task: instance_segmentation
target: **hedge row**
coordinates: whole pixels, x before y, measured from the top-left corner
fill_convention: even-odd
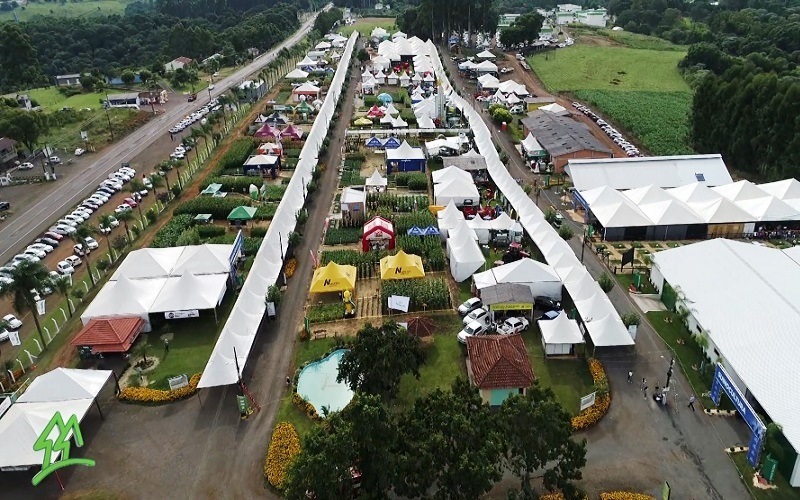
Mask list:
[[[155,234],[150,246],[156,248],[162,248],[175,246],[182,233],[191,227],[193,223],[193,215],[183,214],[174,217]]]
[[[222,220],[226,219],[230,212],[237,207],[242,206],[251,206],[252,202],[246,198],[228,196],[228,197],[217,198],[208,196],[202,196],[186,201],[177,206],[174,211],[174,215],[189,214],[193,216],[199,214],[211,214],[212,218]]]
[[[236,168],[241,168],[256,146],[255,141],[249,138],[239,138],[232,142],[229,148],[222,157],[214,171],[214,176],[225,169]]]

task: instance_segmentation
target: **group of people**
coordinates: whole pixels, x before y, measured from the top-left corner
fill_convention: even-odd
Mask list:
[[[665,392],[666,388],[662,388],[659,381],[657,379],[654,392],[652,398],[659,404],[666,405],[667,399]],[[643,377],[640,386],[644,399],[647,399],[648,385],[647,379]],[[696,401],[696,397],[692,394],[688,400],[687,407],[694,411],[695,411],[694,405]],[[627,384],[633,384],[633,371],[629,371],[627,375]]]

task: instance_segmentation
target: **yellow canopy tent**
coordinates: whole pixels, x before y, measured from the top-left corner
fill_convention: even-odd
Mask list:
[[[430,205],[428,208],[431,213],[435,216],[437,216],[438,212],[445,209],[446,208],[445,206],[437,205]]]
[[[357,270],[354,266],[341,265],[331,262],[326,266],[316,269],[313,276],[310,288],[310,293],[320,293],[335,292],[347,290],[354,290]]]
[[[380,262],[381,279],[385,280],[392,279],[400,279],[421,278],[425,276],[422,260],[419,256],[408,254],[401,250],[396,255],[383,258]]]

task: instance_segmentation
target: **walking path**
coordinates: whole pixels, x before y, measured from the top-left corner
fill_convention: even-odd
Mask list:
[[[676,363],[672,385],[678,393],[677,405],[672,395],[666,408],[657,406],[650,396],[657,380],[664,384],[672,353],[646,321],[639,326],[635,351],[624,349],[601,349],[596,354],[605,366],[614,399],[610,411],[600,424],[578,435],[588,440],[587,464],[583,471],[584,479],[581,484],[591,496],[603,491],[623,489],[648,493],[659,496],[664,481],[668,481],[673,490],[673,498],[690,499],[745,499],[750,496],[740,481],[737,471],[723,449],[734,444],[747,444],[749,437],[746,427],[735,419],[706,416],[702,411],[692,412],[687,406],[690,386]],[[480,113],[496,141],[510,158],[507,167],[512,176],[530,184],[542,179],[524,165],[509,135],[500,132],[487,113]],[[608,294],[618,313],[636,312],[640,314],[628,292],[618,285]],[[466,89],[470,96],[475,84],[459,76],[457,66],[447,57],[443,57],[455,89]],[[607,270],[592,252],[585,252],[585,265],[595,279]],[[646,376],[650,389],[647,399],[643,396],[638,383],[626,384],[628,370],[634,371],[634,381]],[[561,206],[559,200],[549,191],[542,191],[539,207]],[[583,225],[565,217],[565,223],[572,225],[576,235],[583,235]],[[581,255],[580,237],[575,237],[569,243],[577,255]],[[471,102],[481,111],[480,103]]]

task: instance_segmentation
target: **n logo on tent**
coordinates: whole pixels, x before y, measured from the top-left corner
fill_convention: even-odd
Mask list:
[[[330,286],[331,284],[331,279],[325,279],[323,285],[324,286]]]
[[[402,267],[397,267],[395,270],[395,274],[401,275],[402,273],[403,275]]]

